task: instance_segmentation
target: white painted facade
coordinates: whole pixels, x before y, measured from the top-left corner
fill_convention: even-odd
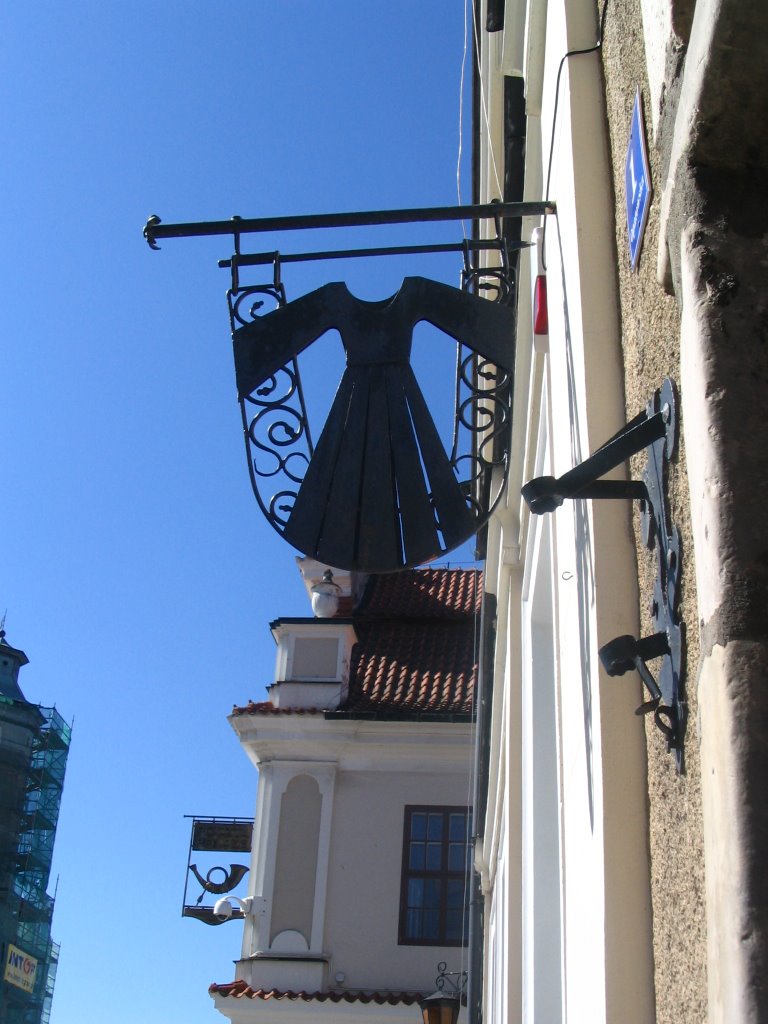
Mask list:
[[[556,97],[558,70],[565,53],[594,46],[597,29],[594,3],[569,0],[507,4],[504,33],[478,32],[482,47],[480,203],[500,198],[503,175],[502,75],[512,73],[524,77],[527,116],[525,200],[553,199],[558,216],[548,218],[542,250],[521,258],[511,473],[505,506],[494,517],[489,531],[486,587],[498,600],[487,812],[475,860],[483,881],[486,919],[482,1002],[484,1024],[579,1022],[637,1024],[654,1020],[653,977],[643,726],[633,712],[641,697],[638,682],[607,679],[598,662],[598,647],[637,626],[637,596],[633,546],[625,503],[567,501],[553,514],[533,518],[520,497],[521,485],[537,475],[561,476],[607,440],[624,422],[622,369],[615,285],[612,187],[605,135],[601,69],[595,53],[565,60]],[[531,298],[539,261],[547,267],[549,336],[533,338]],[[523,239],[530,239],[539,222],[524,222]],[[546,192],[551,141],[551,178]]]
[[[765,895],[766,811],[761,795],[768,772],[765,737],[766,607],[765,359],[768,147],[763,126],[768,108],[764,55],[768,6],[729,0],[516,0],[504,4],[504,31],[486,31],[486,3],[479,3],[475,31],[480,50],[477,201],[500,199],[505,175],[505,76],[517,76],[525,102],[525,166],[514,170],[525,184],[525,199],[556,202],[537,254],[521,260],[511,472],[506,507],[497,512],[489,533],[486,587],[497,599],[496,657],[484,683],[492,693],[487,809],[475,855],[485,894],[483,1021],[650,1021],[737,1024],[768,1019],[765,979],[768,924]],[[519,497],[521,485],[541,474],[562,475],[604,443],[624,422],[644,404],[666,375],[675,379],[681,398],[682,440],[667,479],[670,511],[683,541],[680,608],[686,639],[681,693],[688,709],[683,775],[670,768],[664,741],[632,714],[641,697],[637,677],[606,678],[598,663],[597,650],[617,635],[649,636],[649,566],[623,503],[566,501],[555,513],[532,519]],[[624,166],[635,95],[643,96],[652,192],[643,252],[630,270],[624,221]],[[531,306],[535,275],[544,265],[548,287],[549,334],[532,338]],[[527,241],[543,226],[529,221],[521,232]]]

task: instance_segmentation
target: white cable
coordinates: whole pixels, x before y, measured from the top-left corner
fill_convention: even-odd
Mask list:
[[[465,852],[468,862],[464,878],[463,905],[470,904],[468,916],[471,920],[471,901],[474,888],[473,884],[474,866],[473,860],[474,850],[473,836],[476,832],[477,824],[476,809],[473,805],[480,728],[479,721],[479,708],[477,702],[481,670],[480,661],[482,646],[479,627],[482,620],[477,604],[477,588],[475,594],[475,607],[473,619],[473,661],[476,667],[473,700],[475,708],[475,720],[470,725],[472,734],[468,752],[469,768],[467,782],[466,802],[469,812],[467,817],[465,839]],[[464,920],[462,920],[462,937],[460,959],[460,971],[469,971],[471,952],[469,948],[469,935],[465,944]],[[485,572],[477,570],[475,587],[480,589],[480,594],[484,593]]]
[[[488,148],[490,155],[498,194],[496,198],[503,199],[503,192],[494,152],[482,73],[480,46],[480,36],[478,30],[475,5],[473,1],[472,5],[473,35],[476,55],[481,104],[488,141]]]

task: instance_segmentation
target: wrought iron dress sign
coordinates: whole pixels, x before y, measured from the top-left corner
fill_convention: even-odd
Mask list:
[[[511,380],[514,357],[517,252],[530,244],[508,236],[505,225],[523,218],[554,214],[554,204],[547,201],[303,215],[164,225],[155,214],[146,223],[143,236],[154,250],[160,238],[233,235],[234,255],[218,264],[231,270],[232,284],[228,296],[237,381],[251,480],[257,501],[270,524],[298,550],[339,569],[384,572],[416,566],[452,551],[483,528],[504,492],[509,462]],[[461,252],[464,261],[461,290],[421,277],[407,277],[394,297],[373,303],[355,298],[343,283],[332,283],[287,303],[279,267],[290,262]],[[495,236],[460,241],[295,253],[242,253],[240,236],[248,234],[461,220],[495,222]],[[449,452],[443,444],[410,363],[413,329],[425,320],[457,343],[454,430]],[[338,330],[346,353],[346,368],[316,448],[311,435],[296,356],[329,330]],[[242,286],[239,273],[244,267],[273,266],[273,283]],[[483,251],[496,254],[489,267],[478,265]],[[262,313],[266,298],[274,301],[278,308]]]
[[[425,562],[463,543],[483,525],[488,513],[471,495],[483,463],[492,463],[490,436],[508,425],[508,408],[496,391],[500,381],[508,382],[513,350],[514,310],[422,277],[408,277],[392,298],[373,302],[356,299],[343,283],[331,283],[240,326],[242,302],[233,304],[233,337],[238,396],[243,406],[253,484],[268,519],[290,544],[306,554],[339,568],[389,571]],[[465,385],[470,383],[466,365],[479,355],[484,387],[465,400],[464,425],[476,429],[478,408],[485,438],[472,456],[446,453],[410,363],[413,328],[424,320],[471,350],[464,366]],[[293,359],[329,329],[338,329],[346,354],[346,367],[317,446],[312,449]],[[275,469],[259,469],[259,456],[266,452],[294,486],[263,502],[258,478],[274,476]],[[279,374],[290,380],[288,391],[299,399],[297,409],[288,413]],[[278,452],[304,439],[305,455]],[[272,449],[259,436],[259,428],[272,413],[267,433]],[[466,480],[457,477],[461,462],[468,461]]]

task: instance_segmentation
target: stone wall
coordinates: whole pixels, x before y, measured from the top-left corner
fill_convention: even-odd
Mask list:
[[[707,1019],[707,996],[705,878],[700,759],[697,732],[698,618],[694,556],[686,465],[686,446],[696,441],[687,436],[682,422],[680,454],[670,474],[671,519],[681,532],[683,559],[681,615],[686,625],[686,696],[688,708],[684,774],[677,773],[674,759],[650,716],[646,720],[656,999],[658,1024],[703,1024]],[[640,411],[667,375],[680,384],[680,311],[675,299],[657,281],[657,255],[660,224],[662,157],[653,140],[645,44],[640,0],[608,0],[602,55],[616,210],[616,260],[625,370],[625,399],[628,418]],[[654,192],[638,268],[630,269],[624,194],[624,167],[633,107],[638,86],[644,102],[649,161]],[[655,575],[655,557],[643,546],[636,509],[634,516],[641,601],[641,633],[648,636],[652,631],[649,607]],[[641,456],[633,467],[633,476],[639,477],[644,460]]]

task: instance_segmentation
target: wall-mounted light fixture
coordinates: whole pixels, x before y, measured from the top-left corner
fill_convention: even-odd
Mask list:
[[[461,1006],[467,979],[467,971],[451,972],[446,971],[447,962],[439,962],[438,967],[438,975],[436,979],[436,991],[419,1002],[423,1020],[423,1024],[456,1024]]]
[[[237,905],[243,917],[248,916],[251,912],[253,905],[253,900],[250,896],[243,899],[230,895],[220,899],[214,904],[213,911],[213,916],[222,921],[227,921],[233,918],[235,912],[233,904]]]

